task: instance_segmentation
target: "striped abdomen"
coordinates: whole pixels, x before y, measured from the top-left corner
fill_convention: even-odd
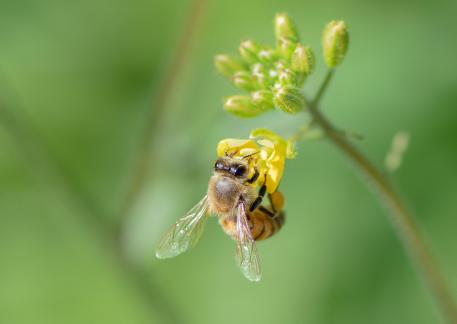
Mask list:
[[[259,208],[254,211],[248,214],[248,218],[251,228],[251,233],[253,237],[256,241],[266,239],[270,237],[280,230],[285,221],[285,216],[283,211],[279,211],[274,214],[262,208]]]
[[[248,221],[250,226],[252,235],[255,240],[263,240],[268,238],[275,234],[283,226],[285,219],[284,211],[280,211],[274,214],[267,210],[263,208],[259,208],[254,211],[247,214]],[[222,227],[226,233],[234,238],[236,237],[236,219],[233,217],[228,217],[220,219],[220,223]]]
[[[267,209],[264,205],[259,206],[252,212],[248,212],[247,216],[251,231],[252,237],[256,240],[263,240],[268,238],[275,234],[281,228],[285,221],[285,216],[282,210],[284,206],[284,196],[278,191],[268,194],[271,205]],[[237,235],[236,230],[236,217],[224,217],[219,220],[222,227],[227,234],[236,240]]]

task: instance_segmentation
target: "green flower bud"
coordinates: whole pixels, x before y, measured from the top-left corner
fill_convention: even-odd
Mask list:
[[[294,42],[286,38],[282,38],[278,40],[278,51],[284,59],[289,60],[290,60],[291,56],[295,49],[297,44]]]
[[[264,65],[260,63],[257,63],[252,65],[251,70],[253,74],[266,74],[267,72],[267,70]]]
[[[257,89],[263,89],[267,88],[271,85],[271,81],[268,73],[264,65],[260,63],[259,63],[252,65],[252,76],[256,85]]]
[[[286,13],[278,13],[275,17],[275,32],[276,38],[278,41],[283,38],[286,38],[293,42],[298,42],[299,38],[297,30],[295,25]]]
[[[248,40],[241,42],[239,49],[240,54],[243,59],[250,64],[258,62],[259,58],[258,54],[260,53],[261,48],[258,44],[253,41],[249,40]]]
[[[279,71],[278,80],[281,87],[294,86],[294,88],[297,84],[297,78],[295,74],[292,70],[289,69],[285,69],[280,72]]]
[[[313,70],[315,63],[315,57],[313,52],[311,48],[298,44],[291,58],[291,68],[295,71],[306,76],[310,74]]]
[[[263,49],[259,51],[258,55],[259,61],[265,64],[272,64],[275,59],[275,54],[273,50],[271,49]]]
[[[299,112],[303,110],[305,106],[305,99],[301,92],[297,88],[293,87],[280,87],[275,90],[274,99],[274,104],[283,111],[289,114],[294,114]]]
[[[278,73],[279,73],[287,69],[288,68],[288,64],[287,62],[283,60],[280,60],[275,63],[275,68]]]
[[[257,107],[251,102],[251,96],[236,95],[236,96],[227,97],[224,101],[224,109],[229,112],[239,117],[246,118],[255,117],[265,111]]]
[[[261,90],[251,93],[251,100],[254,105],[258,108],[262,109],[264,111],[274,108],[273,99],[273,94],[271,91],[265,90]]]
[[[239,71],[234,74],[232,81],[235,86],[240,89],[247,91],[251,91],[255,89],[255,82],[253,78],[249,72],[245,71]]]
[[[225,76],[229,78],[233,76],[237,71],[244,70],[245,68],[244,64],[239,60],[229,55],[224,54],[220,54],[215,56],[214,60],[214,64],[218,72]]]
[[[268,75],[270,80],[270,85],[274,83],[277,80],[278,76],[278,72],[277,70],[273,68],[268,71]]]
[[[343,60],[345,56],[348,46],[349,40],[349,36],[348,31],[346,25],[344,21],[331,21],[324,29],[322,41],[323,47],[324,58],[326,63],[329,68],[333,68],[340,64]]]

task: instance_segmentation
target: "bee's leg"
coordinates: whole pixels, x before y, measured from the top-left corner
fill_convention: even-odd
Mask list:
[[[271,211],[267,208],[263,206],[260,206],[259,205],[258,210],[262,212],[270,217],[274,217],[275,216],[275,212]]]
[[[266,174],[265,176],[265,180],[259,191],[258,196],[251,205],[249,211],[252,212],[260,205],[266,192]]]
[[[284,199],[282,194],[278,191],[268,194],[268,196],[270,203],[270,208],[268,208],[264,206],[258,206],[258,210],[271,217],[276,217],[282,209],[284,204]]]
[[[254,175],[249,179],[248,178],[247,183],[251,184],[255,182],[258,178],[259,176],[259,172],[257,168],[255,167],[254,166],[254,171],[255,171]]]
[[[226,151],[224,152],[226,157],[232,158],[234,155],[238,153],[238,150],[234,150],[233,152],[229,153],[227,152],[229,151]]]

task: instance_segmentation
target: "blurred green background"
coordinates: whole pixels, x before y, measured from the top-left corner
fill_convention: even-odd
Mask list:
[[[252,38],[262,42],[273,42],[272,20],[276,11],[287,11],[296,21],[304,42],[315,48],[319,58],[317,71],[305,86],[306,93],[314,93],[325,71],[320,55],[320,33],[330,19],[345,19],[351,30],[351,43],[347,59],[338,71],[323,101],[323,109],[339,127],[365,135],[359,144],[381,167],[393,135],[401,129],[410,133],[412,141],[400,170],[393,177],[417,216],[418,223],[442,267],[453,291],[457,291],[456,220],[457,178],[457,4],[456,0],[401,1],[292,1],[206,1],[186,59],[150,137],[151,170],[127,217],[120,212],[130,179],[144,124],[157,102],[192,7],[192,1],[119,0],[0,0],[0,323],[425,323],[440,323],[439,316],[386,219],[385,214],[342,156],[328,143],[321,141],[300,143],[298,157],[287,164],[281,188],[286,198],[287,224],[276,237],[259,244],[264,276],[258,285],[245,280],[234,263],[234,244],[220,229],[215,219],[211,219],[197,248],[173,260],[155,260],[153,247],[165,229],[199,200],[205,192],[218,140],[228,137],[246,138],[251,128],[266,126],[288,137],[303,120],[272,113],[253,120],[237,120],[222,111],[221,97],[239,92],[213,71],[212,58],[218,52],[235,52],[241,39]]]

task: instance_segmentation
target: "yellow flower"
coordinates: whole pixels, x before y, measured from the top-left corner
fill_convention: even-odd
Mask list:
[[[258,145],[253,141],[249,139],[224,139],[219,142],[217,148],[217,154],[220,158],[227,155],[235,158],[238,157],[242,157],[259,151]]]
[[[287,141],[278,135],[271,131],[266,129],[254,129],[250,135],[250,139],[225,139],[219,142],[217,148],[217,156],[222,157],[228,155],[234,158],[242,158],[251,155],[250,162],[250,177],[254,172],[254,166],[260,174],[257,180],[253,185],[260,186],[266,181],[267,192],[272,193],[276,191],[282,177],[284,170],[285,158],[289,159],[294,158],[295,154],[293,142]]]

